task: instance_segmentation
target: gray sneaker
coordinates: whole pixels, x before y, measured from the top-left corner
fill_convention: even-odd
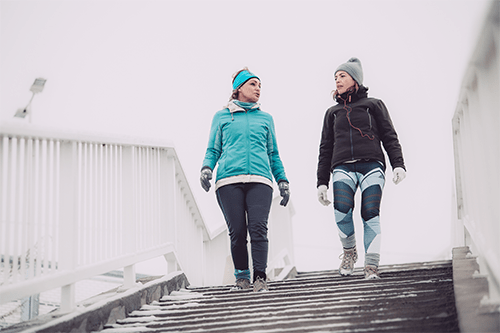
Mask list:
[[[370,279],[380,279],[379,273],[377,267],[372,265],[366,265],[364,269],[365,279],[369,280]]]
[[[253,288],[254,292],[260,292],[267,291],[269,290],[266,281],[260,277],[259,276],[253,284]]]
[[[340,264],[339,271],[340,275],[345,276],[353,275],[352,274],[354,269],[354,265],[357,261],[358,257],[356,247],[355,247],[351,249],[344,249],[344,251],[339,257],[339,259],[342,259],[341,266]]]
[[[249,289],[250,287],[250,282],[248,279],[240,278],[241,279],[237,279],[235,285],[230,289],[233,291]]]

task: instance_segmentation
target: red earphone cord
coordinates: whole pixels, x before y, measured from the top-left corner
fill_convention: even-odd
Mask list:
[[[339,94],[339,98],[344,101],[344,105],[343,110],[344,108],[347,112],[346,116],[351,127],[355,129],[360,133],[362,137],[365,137],[369,139],[370,140],[374,140],[374,136],[373,135],[371,136],[362,132],[362,130],[352,124],[349,116],[352,109],[351,107],[347,106],[347,100],[344,100]],[[351,99],[351,95],[353,91],[350,91],[349,98],[349,102]]]

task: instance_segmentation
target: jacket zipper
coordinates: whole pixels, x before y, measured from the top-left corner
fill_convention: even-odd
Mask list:
[[[247,174],[250,174],[250,145],[251,147],[250,138],[250,128],[249,123],[248,112],[249,111],[245,110],[246,121],[246,125],[247,147]]]
[[[369,108],[367,108],[366,110],[368,117],[369,121],[370,131],[372,128],[372,122],[371,115],[369,111]]]
[[[349,128],[350,130],[350,144],[351,148],[350,146],[351,150],[351,159],[354,160],[353,144],[352,129],[353,128]]]
[[[354,148],[352,131],[352,127],[350,125],[349,127],[350,141],[351,155],[351,159],[354,160]],[[349,103],[348,108],[350,108],[352,111],[352,108]]]

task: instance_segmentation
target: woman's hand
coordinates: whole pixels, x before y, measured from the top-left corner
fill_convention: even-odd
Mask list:
[[[400,167],[396,167],[393,171],[393,181],[396,185],[398,184],[405,179],[406,175],[406,173],[404,169]]]
[[[206,167],[207,168],[202,169],[200,177],[200,182],[203,189],[207,192],[208,192],[211,186],[210,181],[212,178],[212,171],[210,168]]]
[[[318,187],[318,191],[317,193],[319,202],[323,205],[326,206],[330,205],[332,203],[328,200],[327,193],[327,186],[325,185],[321,185]]]
[[[283,198],[280,203],[280,205],[285,206],[287,205],[290,196],[289,183],[285,181],[281,181],[278,185],[280,192],[281,197]]]

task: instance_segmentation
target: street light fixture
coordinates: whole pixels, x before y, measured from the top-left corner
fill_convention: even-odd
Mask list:
[[[29,114],[29,121],[31,124],[31,104],[35,94],[40,93],[42,92],[46,81],[46,79],[42,78],[36,78],[33,84],[30,89],[30,90],[33,94],[29,102],[25,108],[19,108],[15,114],[14,117],[25,118],[27,114],[28,116]]]

